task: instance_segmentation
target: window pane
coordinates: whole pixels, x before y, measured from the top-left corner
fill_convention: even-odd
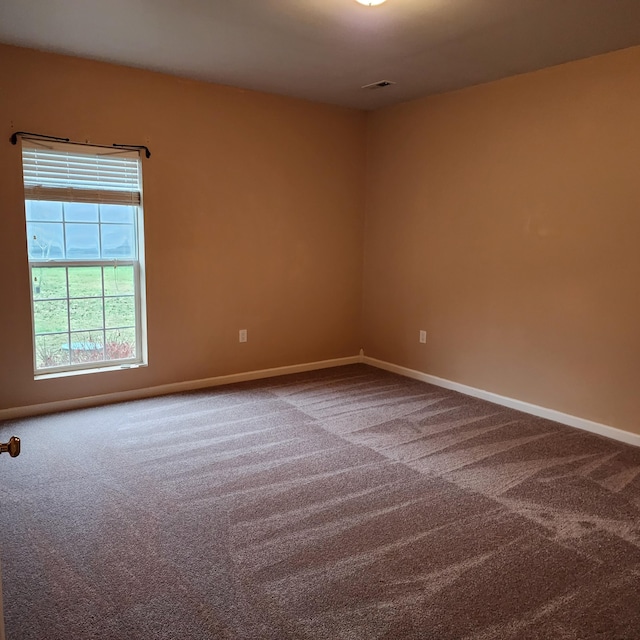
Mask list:
[[[53,259],[59,259],[64,257],[64,244],[63,225],[59,223],[35,222],[27,222],[28,255],[30,260],[39,261],[43,261]]]
[[[102,236],[102,258],[135,258],[135,229],[133,225],[108,224],[101,226]]]
[[[136,342],[134,329],[122,329],[115,331],[107,331],[106,348],[106,360],[114,360],[136,358]]]
[[[63,332],[68,330],[68,323],[67,304],[66,300],[37,300],[33,302],[34,316],[34,328],[36,334],[59,332]]]
[[[123,205],[106,205],[100,205],[100,216],[101,222],[118,223],[124,223],[133,224],[135,219],[135,213],[136,207]]]
[[[71,364],[99,362],[104,360],[103,336],[103,331],[85,331],[81,332],[71,332],[71,343],[62,346],[70,351]]]
[[[69,302],[71,329],[74,331],[83,330],[91,330],[102,329],[104,325],[102,298],[92,298],[90,299],[71,299]]]
[[[134,270],[133,266],[114,266],[114,267],[104,267],[104,287],[105,295],[112,295],[135,294]]]
[[[32,290],[34,300],[54,298],[65,298],[67,295],[66,270],[64,267],[34,267],[32,270]]]
[[[62,203],[58,202],[41,201],[25,200],[26,218],[27,221],[62,221]]]
[[[102,271],[101,267],[69,267],[69,296],[73,298],[76,297],[95,297],[102,296]]]
[[[135,326],[135,298],[132,296],[123,297],[105,298],[105,325],[107,328],[128,327]]]
[[[42,369],[69,365],[70,361],[69,352],[61,347],[68,342],[68,333],[61,334],[40,336],[36,336],[35,341],[35,352],[36,368]]]
[[[64,203],[64,216],[66,222],[98,222],[98,204],[82,203]]]
[[[65,224],[66,242],[66,255],[68,259],[99,259],[100,253],[99,226],[96,224],[72,223]]]

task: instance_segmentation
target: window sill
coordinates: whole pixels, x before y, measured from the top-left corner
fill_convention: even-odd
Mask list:
[[[148,366],[147,363],[129,363],[131,364],[112,365],[108,366],[64,371],[60,371],[48,373],[38,373],[34,375],[34,381],[47,380],[75,376],[98,373],[120,371],[130,369],[135,369]]]

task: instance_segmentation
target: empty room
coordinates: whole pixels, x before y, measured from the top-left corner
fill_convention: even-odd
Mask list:
[[[640,638],[640,87],[640,2],[636,0],[62,0],[0,0],[0,640],[634,640]]]

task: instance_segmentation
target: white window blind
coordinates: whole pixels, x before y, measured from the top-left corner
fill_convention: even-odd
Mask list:
[[[65,202],[132,205],[137,206],[141,205],[141,183],[140,158],[137,152],[65,144],[64,148],[33,141],[23,140],[23,171],[25,194],[25,199]]]

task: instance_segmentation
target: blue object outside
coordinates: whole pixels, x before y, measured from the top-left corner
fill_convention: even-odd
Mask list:
[[[89,342],[73,342],[70,347],[69,343],[64,343],[61,347],[62,350],[69,351],[70,349],[74,351],[93,351],[102,350],[103,345],[99,343]]]

